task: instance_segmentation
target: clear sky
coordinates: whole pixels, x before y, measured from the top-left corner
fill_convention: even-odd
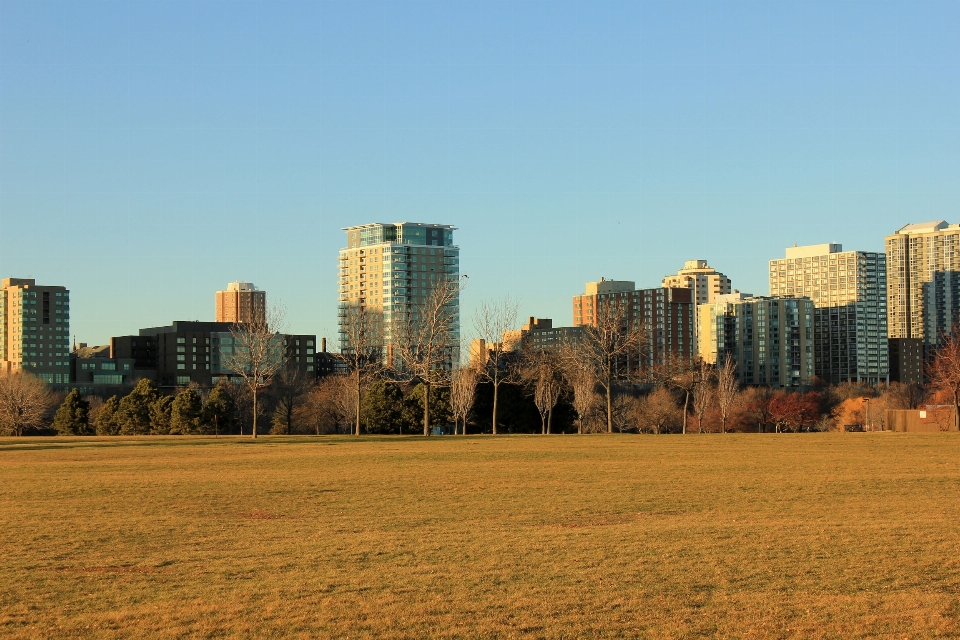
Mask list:
[[[334,336],[337,250],[344,244],[343,225],[404,220],[453,224],[470,287],[463,297],[464,336],[477,300],[510,294],[522,300],[521,313],[571,323],[571,297],[600,276],[654,286],[689,259],[706,258],[742,291],[767,293],[766,262],[794,243],[841,242],[846,249],[883,251],[883,236],[912,221],[960,218],[960,2],[904,2],[600,2],[467,1],[411,2],[211,2],[0,1],[0,277],[27,277],[72,289],[72,333],[91,344],[177,319],[214,319],[214,291],[237,279],[252,281],[286,306],[291,331]]]

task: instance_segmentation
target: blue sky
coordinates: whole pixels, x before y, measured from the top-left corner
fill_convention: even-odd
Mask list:
[[[883,236],[912,221],[960,217],[960,2],[509,2],[241,2],[0,2],[0,274],[65,285],[72,290],[72,331],[81,342],[97,343],[176,319],[213,319],[215,290],[236,279],[253,281],[286,307],[291,331],[335,335],[336,259],[345,226],[379,220],[453,223],[470,286],[463,299],[464,334],[478,300],[510,294],[522,301],[521,313],[571,323],[571,297],[600,275],[654,287],[687,259],[706,258],[744,291],[767,293],[766,262],[792,243],[841,242],[846,249],[883,250]]]

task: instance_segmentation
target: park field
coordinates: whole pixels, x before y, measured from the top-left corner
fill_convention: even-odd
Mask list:
[[[710,637],[761,638],[897,638],[960,637],[960,434],[825,433],[661,436],[351,437],[265,437],[260,439],[171,437],[0,440],[0,636],[128,638],[221,637],[451,638]]]

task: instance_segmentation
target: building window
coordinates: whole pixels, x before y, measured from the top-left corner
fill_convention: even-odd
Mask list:
[[[118,385],[123,383],[123,376],[120,374],[95,374],[92,381],[96,384],[114,384]]]
[[[179,385],[186,385],[190,383],[190,377],[188,376],[177,376],[176,379],[176,384]]]

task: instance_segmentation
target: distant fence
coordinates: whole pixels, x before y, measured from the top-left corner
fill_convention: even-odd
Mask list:
[[[891,431],[928,433],[946,431],[955,431],[954,410],[953,406],[929,405],[925,408],[914,410],[885,410],[885,417],[886,428]]]

